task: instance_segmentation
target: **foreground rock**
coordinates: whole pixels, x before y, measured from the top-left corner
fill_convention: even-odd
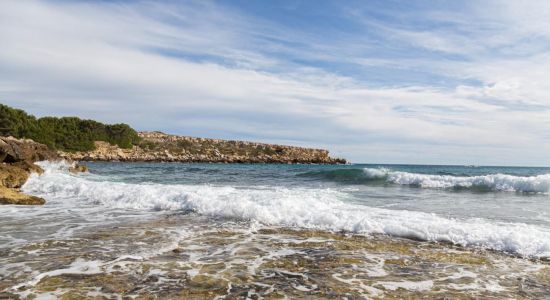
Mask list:
[[[19,188],[26,182],[31,173],[42,173],[43,171],[40,167],[34,164],[35,161],[51,159],[58,159],[59,157],[56,152],[50,149],[45,145],[33,141],[28,139],[18,139],[11,137],[0,137],[0,204],[38,205],[44,204],[45,200],[41,198],[24,194],[20,192]]]
[[[41,198],[24,194],[19,191],[19,190],[11,188],[7,188],[0,185],[0,204],[28,205],[41,205],[45,204],[45,200]]]
[[[175,162],[208,162],[231,163],[277,163],[290,164],[294,163],[311,164],[345,164],[346,160],[330,157],[327,150],[240,141],[233,141],[170,135],[159,132],[140,132],[139,136],[143,139],[140,144],[130,149],[123,149],[105,142],[96,142],[96,149],[92,151],[71,153],[63,152],[58,153],[63,157],[71,160],[88,161],[152,161]]]
[[[29,176],[29,171],[22,168],[21,167],[8,164],[0,164],[0,186],[8,188],[19,188],[25,183]]]

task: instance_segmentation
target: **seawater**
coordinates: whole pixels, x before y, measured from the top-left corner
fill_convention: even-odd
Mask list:
[[[127,217],[155,211],[192,211],[202,215],[233,218],[237,220],[252,220],[263,224],[338,231],[343,230],[358,233],[378,233],[423,240],[446,241],[467,246],[479,246],[526,256],[550,256],[550,169],[535,168],[437,166],[361,165],[334,166],[324,165],[238,165],[216,164],[140,163],[89,163],[92,173],[75,175],[64,171],[64,165],[41,163],[47,170],[46,174],[32,177],[22,190],[28,193],[46,198],[49,204],[33,210],[42,214],[60,208],[65,211],[54,213],[52,217],[59,217],[70,212],[88,221]]]
[[[464,272],[478,279],[468,283],[445,282],[447,289],[463,289],[486,293],[509,293],[506,283],[484,278],[488,267],[477,269],[452,265],[436,278],[419,274],[416,281],[396,281],[386,262],[398,256],[415,255],[436,265],[440,256],[421,251],[441,251],[451,253],[484,251],[481,260],[494,260],[493,267],[500,263],[515,266],[518,275],[530,271],[546,270],[544,262],[550,255],[550,168],[398,165],[275,165],[151,163],[88,163],[91,173],[71,174],[66,163],[40,162],[46,173],[32,176],[23,188],[24,192],[45,198],[48,203],[42,207],[0,206],[0,250],[12,255],[3,259],[0,274],[16,279],[0,288],[23,298],[33,293],[54,296],[62,294],[40,292],[40,284],[51,277],[77,273],[92,276],[114,273],[113,266],[123,262],[121,270],[131,265],[127,260],[152,262],[169,253],[185,253],[188,264],[182,271],[188,281],[201,276],[205,261],[224,265],[218,272],[227,272],[237,263],[226,256],[218,257],[212,253],[238,256],[240,247],[245,247],[251,255],[239,258],[252,278],[258,288],[265,284],[263,293],[276,293],[277,283],[266,283],[265,269],[296,273],[279,275],[283,281],[291,277],[310,276],[286,265],[300,264],[305,255],[318,263],[329,254],[356,262],[348,265],[345,261],[333,262],[332,268],[340,268],[329,278],[349,287],[349,293],[358,297],[380,296],[392,291],[419,292],[433,290],[438,280]],[[48,268],[34,266],[32,255],[49,252],[61,254],[63,249],[75,252],[73,257]],[[288,281],[291,290],[321,297],[319,283]],[[383,251],[372,243],[405,245],[420,250],[407,255],[391,247]],[[377,273],[390,277],[374,282],[360,276]],[[216,295],[235,295],[228,286],[218,282],[224,292]],[[321,247],[326,255],[318,257],[307,250]],[[225,277],[212,276],[235,287],[239,284]],[[168,274],[164,264],[157,277]],[[213,245],[203,241],[206,235],[210,235]],[[281,287],[283,297],[291,295]],[[90,239],[97,232],[104,234]],[[283,264],[277,268],[276,260]],[[444,262],[457,264],[454,260]],[[31,252],[22,250],[31,247]]]

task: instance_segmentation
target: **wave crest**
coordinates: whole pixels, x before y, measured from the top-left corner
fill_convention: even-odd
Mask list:
[[[450,219],[427,213],[401,210],[393,210],[356,205],[346,202],[347,194],[329,189],[285,188],[276,187],[244,188],[225,186],[190,185],[134,184],[108,181],[104,178],[91,178],[95,175],[73,175],[55,170],[46,172],[42,175],[33,174],[23,188],[25,192],[46,198],[51,203],[67,202],[72,206],[76,206],[80,203],[87,205],[100,205],[115,209],[180,210],[191,210],[203,215],[234,218],[244,220],[253,220],[264,224],[339,231],[342,230],[359,233],[374,233],[433,241],[443,241],[466,246],[475,246],[510,252],[525,256],[550,256],[550,231],[540,226],[512,223],[498,223],[480,219]],[[410,183],[412,179],[427,182],[420,177],[397,176],[390,172],[387,179],[393,177]]]
[[[388,175],[389,170],[381,168],[382,169],[366,168],[368,169],[350,168],[344,169],[338,169],[326,170],[312,171],[299,174],[298,176],[303,177],[310,177],[318,179],[353,184],[368,184],[383,183]]]
[[[414,173],[399,171],[392,171],[386,168],[350,168],[348,169],[325,170],[303,173],[298,176],[311,177],[343,183],[375,185],[384,184],[392,184],[405,185],[422,188],[434,188],[460,190],[470,190],[478,192],[504,191],[511,192],[534,193],[550,193],[550,174],[546,174],[534,176],[518,176],[502,174],[493,174],[474,176],[467,176],[463,175],[459,176],[451,174],[428,174]]]
[[[524,177],[502,174],[494,174],[475,176],[434,175],[403,172],[389,172],[386,180],[391,183],[403,185],[408,185],[426,188],[467,189],[479,191],[502,191],[532,193],[548,193],[550,190],[550,174]]]

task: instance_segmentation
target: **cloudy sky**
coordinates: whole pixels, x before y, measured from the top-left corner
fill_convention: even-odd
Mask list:
[[[386,163],[516,165],[550,165],[550,1],[307,1],[59,1],[5,0],[0,2],[0,102],[22,109],[36,115],[73,115],[108,122],[125,122],[140,130],[160,130],[169,133],[217,138],[240,139],[329,148],[334,155],[346,157],[353,162]]]

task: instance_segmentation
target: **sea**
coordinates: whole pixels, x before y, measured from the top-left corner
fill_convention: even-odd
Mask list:
[[[488,299],[520,298],[545,299],[550,293],[550,168],[522,167],[351,164],[347,165],[309,165],[88,162],[89,173],[70,173],[68,162],[38,162],[45,174],[33,174],[22,189],[26,193],[47,199],[45,206],[0,206],[0,297],[30,299],[85,298],[112,299],[116,298],[219,299],[349,299],[470,297]]]

